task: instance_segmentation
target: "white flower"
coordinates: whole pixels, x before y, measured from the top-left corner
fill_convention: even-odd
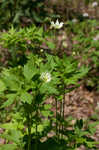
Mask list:
[[[74,18],[73,20],[72,18],[72,22],[75,23],[78,21],[78,20]]]
[[[84,13],[83,16],[84,17],[88,17],[90,15],[88,13]]]
[[[40,52],[44,52],[44,50],[42,49],[40,49]]]
[[[67,42],[65,41],[64,40],[62,44],[64,48],[67,48],[68,46]]]
[[[58,29],[62,28],[64,23],[62,22],[59,23],[58,19],[57,19],[55,24],[52,20],[51,24],[51,28]]]
[[[40,79],[44,81],[45,82],[50,82],[51,80],[51,74],[48,72],[43,72],[40,77]]]
[[[95,35],[97,36],[92,39],[95,41],[99,40],[99,34],[97,35]]]
[[[93,2],[92,5],[92,7],[94,7],[98,6],[98,3],[97,2]]]
[[[99,102],[97,102],[97,104],[96,108],[99,109]]]

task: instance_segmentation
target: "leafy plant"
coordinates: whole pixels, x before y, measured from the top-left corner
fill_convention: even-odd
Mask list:
[[[43,53],[48,51],[50,54],[52,49],[53,50],[55,47],[54,43],[49,41],[48,39],[52,37],[51,33],[49,31],[45,32],[43,28],[44,27],[41,27],[39,28],[34,25],[30,26],[32,27],[22,28],[18,29],[20,30],[15,29],[13,26],[10,28],[8,32],[3,32],[1,33],[0,44],[1,48],[2,48],[6,49],[9,53],[8,61],[8,65],[12,66],[23,65],[26,63],[27,59],[27,55],[32,52],[33,53],[38,54],[42,56],[44,55]],[[46,49],[45,47],[44,45],[46,45]]]
[[[70,149],[74,150],[84,144],[86,148],[96,148],[97,141],[92,140],[91,135],[94,134],[93,125],[86,128],[84,128],[85,122],[82,120],[76,120],[74,126],[71,122],[72,119],[65,118],[64,106],[65,104],[65,94],[71,91],[80,85],[79,81],[88,74],[91,68],[86,66],[85,64],[79,65],[79,61],[72,56],[68,56],[64,54],[60,56],[55,55],[55,53],[50,54],[46,53],[47,50],[55,48],[53,44],[45,38],[50,35],[49,32],[44,32],[43,28],[37,28],[35,25],[30,28],[26,28],[17,30],[12,27],[9,31],[5,33],[1,33],[2,39],[0,39],[0,42],[3,47],[8,49],[11,55],[8,68],[2,68],[0,75],[0,106],[1,112],[5,110],[10,110],[11,113],[9,121],[0,124],[0,127],[6,129],[0,137],[6,139],[6,144],[1,146],[0,150],[7,149],[17,150],[45,149],[57,149],[61,150]],[[91,32],[92,36],[86,40],[83,38],[88,34],[87,30],[80,32],[80,28],[77,34],[75,30],[74,32],[79,40],[80,44],[83,42],[82,46],[86,49],[85,53],[92,57],[92,61],[97,65],[94,67],[98,68],[97,58],[98,54],[96,51],[90,55],[87,53],[89,48],[89,42],[93,35],[93,31]],[[47,99],[51,97],[55,104],[55,113],[52,110],[53,105],[47,103]],[[43,44],[47,45],[50,48],[45,51],[41,49]],[[52,138],[48,138],[48,133],[53,132]],[[83,31],[86,24],[81,24],[82,29]],[[41,142],[42,138],[46,138],[45,142]],[[79,51],[80,53],[80,48],[76,47]],[[90,46],[94,45],[93,41]],[[12,145],[8,143],[12,141]],[[58,104],[61,106],[58,109]],[[75,51],[75,45],[73,49]],[[95,125],[99,123],[97,121]],[[51,146],[48,148],[48,144]]]
[[[72,42],[73,46],[72,53],[75,57],[79,57],[78,58],[82,64],[86,64],[87,66],[91,66],[91,68],[88,74],[88,76],[85,83],[89,90],[90,89],[98,89],[98,65],[99,67],[98,58],[98,51],[99,47],[98,36],[98,30],[97,25],[98,27],[98,23],[95,19],[93,20],[86,20],[78,23],[74,23],[70,22],[68,23],[69,25],[67,29],[68,32],[70,32],[69,35],[72,31],[73,35]]]
[[[51,110],[49,110],[51,106],[46,104],[44,105],[45,102],[47,98],[51,96],[55,97],[56,102],[59,98],[62,103],[62,99],[60,99],[60,95],[64,96],[65,93],[71,91],[72,89],[68,86],[72,84],[73,85],[77,85],[77,81],[83,77],[88,72],[88,68],[86,68],[86,69],[82,67],[78,70],[78,65],[77,61],[74,61],[72,57],[67,58],[65,54],[62,59],[57,56],[53,56],[48,54],[45,55],[46,60],[39,56],[34,54],[30,54],[27,59],[28,59],[27,63],[22,67],[23,66],[13,67],[15,68],[3,69],[3,70],[1,74],[1,81],[2,87],[0,88],[1,98],[5,99],[3,105],[2,103],[1,109],[14,105],[15,109],[16,117],[16,121],[12,120],[13,126],[15,123],[15,125],[14,129],[19,130],[23,133],[23,127],[27,128],[26,129],[26,133],[22,135],[24,136],[28,135],[28,141],[27,150],[31,150],[31,146],[32,134],[34,134],[34,138],[36,139],[36,148],[37,146],[37,142],[40,136],[46,135],[51,129],[52,123],[51,123],[54,118],[53,114]],[[56,115],[56,127],[60,124]],[[63,120],[64,120],[64,109],[63,109],[59,111],[63,111],[63,115],[60,114],[60,118],[61,117],[63,116]],[[47,124],[42,123],[43,119],[42,117],[46,118],[45,119],[45,123]],[[47,130],[44,134],[44,131],[49,125],[49,130]],[[49,117],[52,118],[51,121],[47,120]],[[21,112],[19,114],[19,116],[17,112]],[[63,106],[64,108],[64,102],[63,104],[62,108]],[[56,109],[56,114],[57,112],[57,107]]]

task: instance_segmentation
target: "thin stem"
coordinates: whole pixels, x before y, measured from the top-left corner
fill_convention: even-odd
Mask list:
[[[62,100],[60,103],[60,119],[62,116]],[[59,129],[59,133],[60,133],[61,127],[62,127],[60,122]],[[61,137],[61,135],[63,134],[60,134],[60,139]]]
[[[57,113],[57,99],[55,99],[56,105],[56,138],[58,135],[58,126]]]
[[[57,99],[55,99],[56,105],[56,133],[57,143],[59,140],[59,135],[60,137],[59,133],[60,135],[59,130],[60,130],[59,127],[60,129],[59,123],[57,118],[58,116],[58,103]]]
[[[64,115],[65,103],[65,84],[64,87],[64,93],[62,103],[62,113],[63,123],[64,121]],[[64,130],[64,126],[62,122],[62,134]]]
[[[38,127],[36,122],[36,135],[35,146],[35,150],[37,150],[38,138],[37,131],[38,133]]]
[[[39,105],[38,103],[36,110],[36,137],[35,146],[35,150],[37,150],[38,146],[37,148],[38,142],[38,118],[39,112],[38,114]]]
[[[64,113],[65,101],[65,94],[64,92],[62,103],[62,113],[63,123],[64,121]],[[64,126],[62,122],[62,134],[64,130]]]
[[[27,117],[28,121],[27,119],[28,123],[28,150],[31,150],[31,118],[29,114],[28,115],[28,119]]]

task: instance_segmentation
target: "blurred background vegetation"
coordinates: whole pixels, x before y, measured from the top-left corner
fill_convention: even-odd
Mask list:
[[[40,24],[44,24],[45,22],[49,22],[49,20],[59,18],[64,21],[67,21],[68,19],[72,19],[76,17],[78,19],[83,20],[83,15],[81,14],[87,11],[89,13],[89,17],[90,19],[99,18],[98,13],[99,11],[97,7],[96,9],[94,9],[91,5],[93,1],[93,0],[71,0],[32,0],[21,0],[23,1],[17,0],[0,0],[0,29],[6,29],[13,24],[15,27],[20,26],[22,27],[27,26],[34,23],[38,25]],[[96,10],[97,9],[97,13]]]

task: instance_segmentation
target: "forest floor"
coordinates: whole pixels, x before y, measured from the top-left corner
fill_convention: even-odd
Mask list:
[[[91,124],[92,123],[96,121],[96,120],[99,121],[99,93],[98,93],[95,91],[90,91],[82,84],[80,87],[65,95],[65,104],[64,102],[65,108],[64,106],[65,119],[70,116],[72,116],[74,118],[86,120],[89,119]],[[91,137],[96,140],[94,141],[99,141],[99,125],[96,126],[96,131],[94,135]],[[55,103],[53,104],[53,100],[51,97],[48,101],[50,103],[54,105],[53,110],[54,113],[55,111]],[[76,150],[86,150],[86,148],[82,145],[81,147]],[[99,145],[97,145],[97,148],[99,148]],[[75,121],[75,120],[76,119],[72,120]]]

